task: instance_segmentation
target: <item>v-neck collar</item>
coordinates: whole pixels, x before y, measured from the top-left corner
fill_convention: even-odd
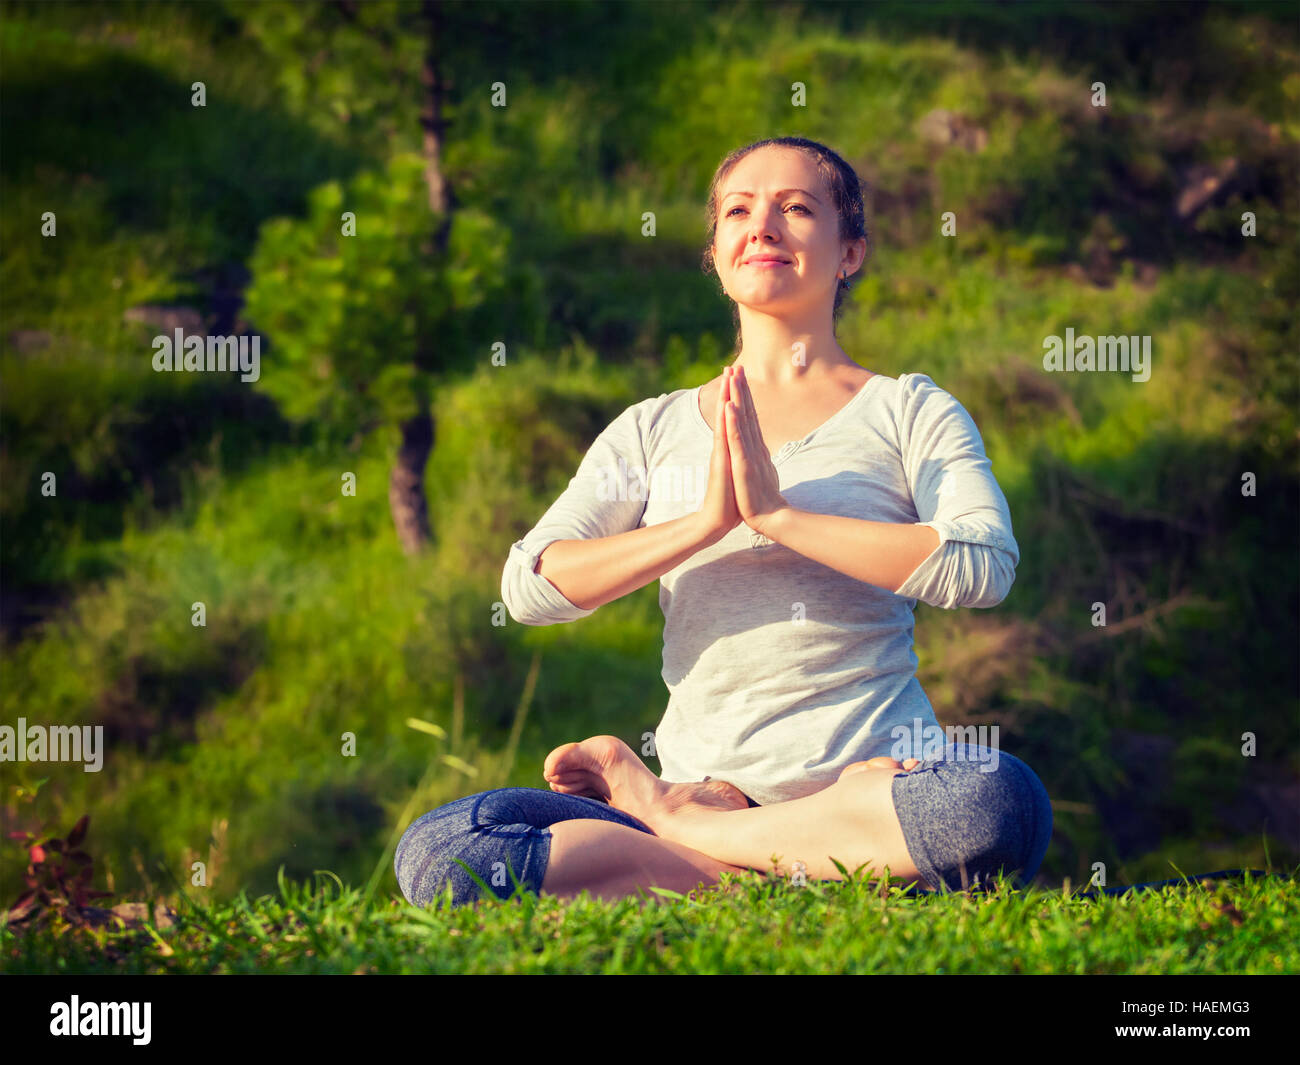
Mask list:
[[[819,433],[828,428],[845,414],[871,386],[875,380],[883,376],[878,373],[874,374],[857,390],[851,398],[820,425],[813,429],[802,438],[788,442],[772,455],[774,465],[780,463]],[[700,396],[704,385],[700,385],[690,391],[691,401],[697,425],[712,439],[714,430],[710,428],[702,413],[700,406]]]

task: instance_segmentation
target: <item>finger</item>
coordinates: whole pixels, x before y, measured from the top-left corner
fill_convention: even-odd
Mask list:
[[[747,513],[748,504],[746,472],[743,466],[746,460],[746,446],[742,433],[739,410],[732,401],[727,406],[730,481],[733,501],[742,517]]]
[[[735,415],[739,413],[737,388],[735,374],[733,370],[726,375],[724,402],[720,420],[724,445],[727,449],[728,459],[736,446],[731,443],[732,435],[726,419],[726,407],[731,406]],[[739,419],[736,419],[736,424],[739,425]]]
[[[741,467],[749,458],[749,452],[743,429],[740,411],[733,401],[728,406],[728,423],[729,463],[732,476],[733,493],[739,506],[741,502],[741,494],[744,490],[744,473]]]
[[[725,417],[725,409],[726,403],[721,394],[725,387],[725,383],[720,390],[719,400],[716,406],[714,432],[713,458],[715,462],[726,461],[727,452],[727,431]]]
[[[723,379],[720,385],[715,414],[713,460],[714,466],[725,479],[728,486],[730,485],[731,448],[729,444],[729,432],[726,419],[726,407],[731,389],[727,374],[724,369]]]
[[[756,416],[756,412],[747,378],[742,372],[739,377],[738,390],[740,397],[739,402],[746,414]]]
[[[740,401],[741,405],[747,414],[753,414],[754,410],[752,400],[752,394],[749,386],[747,377],[742,371],[739,376],[738,390],[740,394]]]
[[[739,402],[733,399],[729,405],[736,434],[741,446],[746,452],[750,451],[752,444],[747,421],[743,408]]]
[[[763,442],[759,426],[756,408],[748,383],[742,372],[738,391],[741,393],[741,406],[744,416],[742,420],[748,429],[747,444],[754,454],[766,453],[766,446]]]
[[[734,400],[728,402],[725,409],[727,421],[727,436],[730,443],[734,445],[734,454],[742,458],[745,450],[745,443],[741,416]]]
[[[741,416],[739,420],[742,427],[742,433],[747,451],[752,455],[756,456],[764,454],[766,450],[758,423],[756,411],[753,405],[752,397],[749,393],[747,382],[743,382],[740,389],[741,399],[738,405],[740,410]]]
[[[735,406],[736,422],[743,437],[746,418],[746,410],[744,404],[743,379],[743,371],[738,367],[732,369],[729,400]]]

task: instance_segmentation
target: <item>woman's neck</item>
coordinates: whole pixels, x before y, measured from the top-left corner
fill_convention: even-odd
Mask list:
[[[731,365],[743,367],[747,378],[760,386],[769,385],[776,387],[800,383],[811,378],[821,378],[842,367],[856,364],[833,339],[817,344],[796,338],[789,341],[788,345],[782,340],[764,345],[746,344]]]

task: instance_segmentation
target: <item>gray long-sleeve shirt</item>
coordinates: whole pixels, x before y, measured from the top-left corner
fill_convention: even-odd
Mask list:
[[[665,619],[662,675],[671,696],[654,738],[665,781],[699,781],[706,776],[728,781],[763,805],[805,796],[829,785],[849,763],[891,753],[900,725],[912,732],[938,722],[916,675],[912,615],[916,600],[941,608],[997,606],[1010,590],[1019,558],[1007,502],[992,472],[979,431],[963,405],[924,374],[906,372],[896,379],[876,374],[823,425],[772,454],[782,495],[798,510],[884,522],[921,524],[936,529],[942,541],[896,592],[857,580],[767,539],[743,524],[661,576],[659,600]],[[646,399],[627,408],[596,438],[568,486],[531,531],[511,546],[502,581],[502,600],[517,623],[544,625],[580,619],[595,611],[576,607],[535,569],[542,551],[557,539],[598,539],[698,512],[706,490],[713,435],[699,408],[699,387]]]

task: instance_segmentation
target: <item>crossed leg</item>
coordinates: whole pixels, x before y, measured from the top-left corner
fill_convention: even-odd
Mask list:
[[[592,897],[613,900],[635,895],[641,889],[660,887],[686,895],[698,887],[718,884],[722,872],[744,874],[746,869],[717,860],[681,844],[617,824],[581,818],[550,825],[551,843],[550,854],[541,892],[571,900],[586,890]]]
[[[800,863],[808,878],[842,879],[834,858],[852,872],[862,866],[928,887],[911,859],[893,803],[892,778],[906,767],[891,759],[876,759],[847,766],[835,784],[804,798],[750,809],[742,794],[726,783],[672,784],[658,779],[620,739],[602,736],[556,748],[547,758],[544,774],[554,791],[603,799],[644,822],[656,834],[652,836],[617,824],[588,820],[564,821],[551,826],[552,844],[542,892],[570,898],[584,890],[603,898],[623,897],[655,885],[683,893],[701,885],[716,885],[722,872],[767,871],[775,859],[787,873]]]

